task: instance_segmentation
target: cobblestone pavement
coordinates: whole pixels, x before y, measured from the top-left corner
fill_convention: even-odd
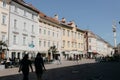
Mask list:
[[[82,64],[89,63],[94,63],[95,61],[96,60],[88,59],[82,59],[82,60],[78,62],[76,61],[70,61],[64,60],[60,62],[63,64],[58,64],[58,62],[56,61],[52,63],[48,64],[45,64],[46,69],[50,69],[62,67],[69,66]],[[18,72],[18,68],[10,68],[6,69],[0,70],[0,77],[3,76],[7,76],[16,74],[20,74]],[[34,68],[34,67],[33,66],[33,68]]]
[[[57,61],[51,64],[45,64],[45,66],[47,70],[44,74],[43,76],[43,80],[87,80],[86,78],[85,77],[86,74],[89,78],[88,73],[92,76],[89,76],[92,78],[88,79],[89,80],[95,80],[99,79],[97,80],[101,79],[101,75],[93,76],[93,75],[89,73],[90,72],[88,69],[92,69],[91,68],[88,64],[95,63],[95,60],[86,59],[82,59],[82,60],[78,62],[76,61],[62,61],[62,64],[57,64]],[[0,70],[0,80],[22,80],[22,74],[20,73],[18,73],[18,68],[10,68],[8,69]],[[30,73],[29,80],[36,80],[36,78],[35,73]],[[85,72],[82,71],[86,70]],[[97,78],[97,79],[94,78],[98,77]],[[81,65],[86,65],[84,66]],[[77,66],[82,66],[80,67]]]

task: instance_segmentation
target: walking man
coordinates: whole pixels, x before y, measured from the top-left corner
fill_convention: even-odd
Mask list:
[[[19,70],[18,72],[22,71],[23,75],[23,80],[29,80],[28,75],[29,77],[29,68],[30,66],[32,73],[33,71],[33,69],[31,64],[32,64],[30,60],[28,58],[28,54],[25,54],[25,55],[21,61],[20,63]]]

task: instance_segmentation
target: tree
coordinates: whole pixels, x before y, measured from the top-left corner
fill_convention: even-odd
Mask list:
[[[0,41],[0,54],[3,53],[6,49],[8,52],[8,47],[6,43],[2,41]]]
[[[48,53],[52,53],[53,55],[52,54],[54,60],[55,56],[56,52],[57,54],[57,50],[56,46],[51,46],[48,51]]]

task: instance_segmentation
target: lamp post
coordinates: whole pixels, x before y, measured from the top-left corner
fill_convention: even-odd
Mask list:
[[[112,26],[114,39],[114,46],[116,49],[116,25],[115,20]]]

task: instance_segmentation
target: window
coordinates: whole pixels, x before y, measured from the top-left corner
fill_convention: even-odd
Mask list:
[[[53,38],[54,36],[54,31],[53,33]]]
[[[17,27],[17,21],[18,20],[14,19],[14,29],[18,28]]]
[[[6,0],[3,0],[3,7],[6,7]]]
[[[50,31],[48,31],[48,35],[50,35]]]
[[[68,47],[70,47],[70,41],[68,41]]]
[[[70,32],[71,31],[67,30],[68,38],[70,36]]]
[[[81,39],[83,39],[82,33],[81,35]]]
[[[53,46],[55,46],[55,43],[53,41]]]
[[[34,14],[32,14],[32,18],[34,21]]]
[[[78,33],[78,39],[80,39],[80,33]]]
[[[81,44],[81,48],[84,48],[84,44],[82,42]]]
[[[63,36],[65,36],[65,29],[63,29]]]
[[[71,33],[73,38],[73,31]]]
[[[59,46],[59,42],[57,42],[57,49]]]
[[[78,48],[80,48],[80,42],[78,45]]]
[[[40,27],[39,32],[41,35],[41,29]]]
[[[50,41],[48,41],[48,47],[50,47]]]
[[[74,47],[74,43],[72,41],[72,49]]]
[[[34,47],[35,47],[34,43],[35,41],[34,40],[35,38],[31,36],[31,42],[29,43],[29,47],[33,48]]]
[[[89,42],[91,42],[91,39],[89,39]]]
[[[32,25],[32,33],[34,33],[34,25]]]
[[[25,9],[24,12],[24,16],[27,16],[26,13]]]
[[[91,45],[89,45],[89,50],[91,50]]]
[[[26,45],[26,37],[24,35],[23,40],[23,45]]]
[[[65,40],[63,40],[63,47],[65,47]]]
[[[46,30],[44,28],[44,35],[46,35]]]
[[[24,26],[23,30],[26,31],[26,22],[24,22]]]
[[[74,33],[75,35],[75,39],[76,37],[76,32]]]
[[[3,33],[2,38],[3,43],[5,40],[5,35]]]
[[[41,40],[39,40],[39,46],[41,46]]]
[[[3,15],[2,18],[2,24],[5,25],[6,25],[6,15]]]
[[[77,42],[75,42],[75,48],[77,48]]]
[[[16,12],[18,12],[18,9],[15,5],[14,10]]]
[[[57,37],[59,37],[59,34],[57,32]]]
[[[44,47],[46,47],[46,41],[44,41]]]
[[[14,44],[18,43],[16,42],[17,38],[16,35],[13,35],[13,44]]]

